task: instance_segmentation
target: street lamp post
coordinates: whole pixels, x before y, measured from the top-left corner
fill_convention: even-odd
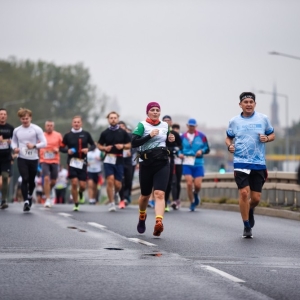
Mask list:
[[[289,170],[289,163],[288,165],[289,159],[289,126],[288,122],[289,122],[288,106],[289,99],[287,95],[286,94],[276,93],[269,92],[269,91],[260,90],[256,92],[262,94],[274,95],[274,94],[280,97],[286,98],[285,99],[285,120],[286,126],[285,145],[285,150],[287,166],[288,172]]]
[[[294,59],[300,60],[300,57],[295,56],[288,54],[281,53],[274,51],[269,52],[270,55],[275,55],[282,56]]]

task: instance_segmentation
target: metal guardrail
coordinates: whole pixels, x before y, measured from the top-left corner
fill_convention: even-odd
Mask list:
[[[260,200],[272,205],[280,205],[300,207],[300,187],[297,183],[297,174],[294,172],[272,172],[272,171],[268,173],[268,178],[263,187],[261,199]],[[214,199],[224,197],[234,199],[238,199],[238,190],[234,178],[233,172],[224,174],[214,173],[207,173],[203,179],[201,191],[201,196]]]

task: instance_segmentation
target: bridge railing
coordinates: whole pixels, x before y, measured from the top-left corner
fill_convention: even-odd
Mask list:
[[[268,178],[263,187],[261,200],[272,205],[282,205],[300,207],[300,187],[297,183],[297,174],[294,172],[273,172],[268,172]],[[238,199],[238,191],[233,172],[224,174],[214,173],[207,173],[203,179],[201,191],[201,196],[214,199],[224,197],[234,199]]]
[[[273,206],[289,206],[300,207],[300,187],[297,183],[297,174],[293,172],[276,172],[272,171],[268,173],[268,178],[263,187],[261,201],[265,202]],[[237,186],[235,182],[233,172],[223,174],[217,173],[207,173],[203,179],[201,191],[201,196],[210,199],[218,199],[222,198],[235,199],[239,198]],[[186,187],[184,177],[182,177],[181,186],[181,198],[183,201],[187,199]],[[140,193],[138,184],[133,187],[132,193],[133,199],[137,200]]]

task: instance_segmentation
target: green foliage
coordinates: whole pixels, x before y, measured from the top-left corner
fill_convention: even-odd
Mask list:
[[[96,91],[96,87],[92,85],[89,70],[80,63],[74,65],[60,66],[56,66],[55,64],[42,61],[34,62],[27,60],[23,61],[19,61],[11,57],[8,61],[0,60],[0,106],[7,108],[9,119],[9,123],[17,127],[20,123],[17,116],[17,110],[21,107],[25,107],[31,109],[33,113],[33,123],[40,125],[43,129],[46,120],[50,119],[54,121],[56,125],[56,130],[64,133],[70,130],[72,117],[78,115],[82,116],[84,129],[89,130],[95,138],[99,138],[99,120],[103,116],[106,104],[109,98],[107,95],[103,94],[99,96]]]

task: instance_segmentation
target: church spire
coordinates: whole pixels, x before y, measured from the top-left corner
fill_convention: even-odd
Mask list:
[[[277,100],[277,91],[276,84],[274,84],[273,89],[273,100],[271,104],[271,122],[274,127],[279,127],[280,125],[279,119],[278,116],[279,108]]]

